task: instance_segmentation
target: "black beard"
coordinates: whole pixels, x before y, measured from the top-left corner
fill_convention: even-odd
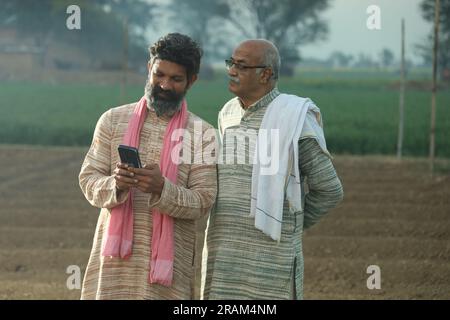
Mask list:
[[[164,90],[158,85],[152,86],[148,80],[145,87],[145,97],[147,101],[147,105],[152,106],[155,110],[157,116],[159,117],[165,115],[171,116],[180,110],[181,104],[186,92],[178,94],[174,91],[170,90]],[[160,94],[163,92],[164,96]]]

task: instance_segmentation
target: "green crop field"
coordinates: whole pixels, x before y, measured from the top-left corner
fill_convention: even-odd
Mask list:
[[[398,89],[398,78],[396,74],[384,72],[341,72],[322,70],[309,70],[288,79],[280,79],[279,91],[310,97],[321,109],[324,120],[324,127],[328,146],[331,152],[337,154],[394,154],[396,150],[399,96]],[[0,143],[7,144],[72,145],[89,145],[96,122],[101,114],[109,108],[120,105],[120,90],[119,85],[71,84],[9,83],[1,83],[0,88]],[[413,85],[430,79],[429,75],[421,72],[408,77],[414,82],[407,89],[405,99],[405,129],[404,154],[414,156],[426,156],[428,151],[431,93],[422,85]],[[214,81],[199,80],[188,94],[189,109],[216,126],[217,114],[223,104],[233,96],[227,90],[227,81],[225,75],[218,74]],[[450,90],[446,86],[439,91],[437,101],[436,152],[439,157],[450,158]],[[130,86],[126,89],[128,102],[136,101],[142,96],[144,83],[142,86]]]

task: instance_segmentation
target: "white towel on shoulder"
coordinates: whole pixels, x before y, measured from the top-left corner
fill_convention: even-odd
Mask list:
[[[287,94],[281,94],[269,104],[262,121],[259,131],[254,159],[256,160],[253,166],[251,194],[251,207],[250,216],[255,216],[255,227],[270,236],[273,240],[280,241],[284,198],[285,192],[291,212],[302,211],[300,172],[298,164],[298,143],[305,121],[306,115],[309,110],[314,112],[317,120],[312,125],[312,132],[322,149],[327,153],[326,148],[319,108],[309,99]],[[266,155],[270,150],[270,156]]]

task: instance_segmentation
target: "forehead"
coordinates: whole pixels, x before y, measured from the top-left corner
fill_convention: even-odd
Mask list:
[[[152,67],[152,71],[155,72],[159,72],[172,76],[179,76],[186,77],[186,69],[185,67],[181,65],[167,60],[155,59],[153,62]]]
[[[233,53],[232,57],[235,61],[242,62],[259,62],[262,58],[262,51],[259,47],[254,45],[250,43],[244,43],[240,45],[233,51]]]

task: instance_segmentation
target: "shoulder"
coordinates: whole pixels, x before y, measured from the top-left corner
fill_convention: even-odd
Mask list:
[[[130,117],[134,110],[136,105],[139,102],[135,102],[127,104],[111,108],[103,114],[109,118],[112,125],[116,125],[123,122],[128,122]]]
[[[124,114],[128,115],[132,113],[135,107],[138,102],[135,102],[115,107],[109,109],[107,112],[110,112],[112,116],[119,116]]]
[[[313,109],[318,111],[318,108],[311,98],[307,97],[303,97],[291,94],[280,93],[272,102],[272,103],[280,105],[277,107],[283,107],[293,109],[291,108],[297,109],[295,108],[306,106],[309,110]]]
[[[101,116],[100,118],[110,117],[109,118],[120,116],[123,115],[128,115],[132,113],[137,103],[138,102],[135,102],[131,103],[107,109]]]
[[[187,128],[192,129],[197,128],[201,128],[203,132],[204,131],[210,129],[214,129],[213,125],[212,125],[208,122],[197,115],[189,111],[188,112],[188,119]]]
[[[244,112],[243,108],[241,106],[237,97],[235,97],[227,102],[219,112],[218,117],[218,126],[221,131],[230,126],[238,124]]]
[[[119,123],[125,122],[127,123],[134,109],[136,102],[111,108],[103,112],[99,118],[98,118],[96,127],[100,130],[106,130],[113,131],[113,128],[117,127]]]
[[[196,146],[202,146],[204,147],[209,144],[214,142],[217,136],[216,129],[209,123],[200,117],[193,113],[188,111],[188,118],[186,126],[186,130],[184,132],[187,136],[186,142],[191,143],[191,148],[193,148],[191,151],[193,155],[197,152],[203,152],[204,148],[200,148],[196,150]]]
[[[237,113],[238,111],[240,114],[241,109],[242,109],[239,103],[238,97],[236,97],[231,99],[227,102],[225,104],[219,112],[219,115],[223,117],[225,117],[229,115],[233,115]]]

